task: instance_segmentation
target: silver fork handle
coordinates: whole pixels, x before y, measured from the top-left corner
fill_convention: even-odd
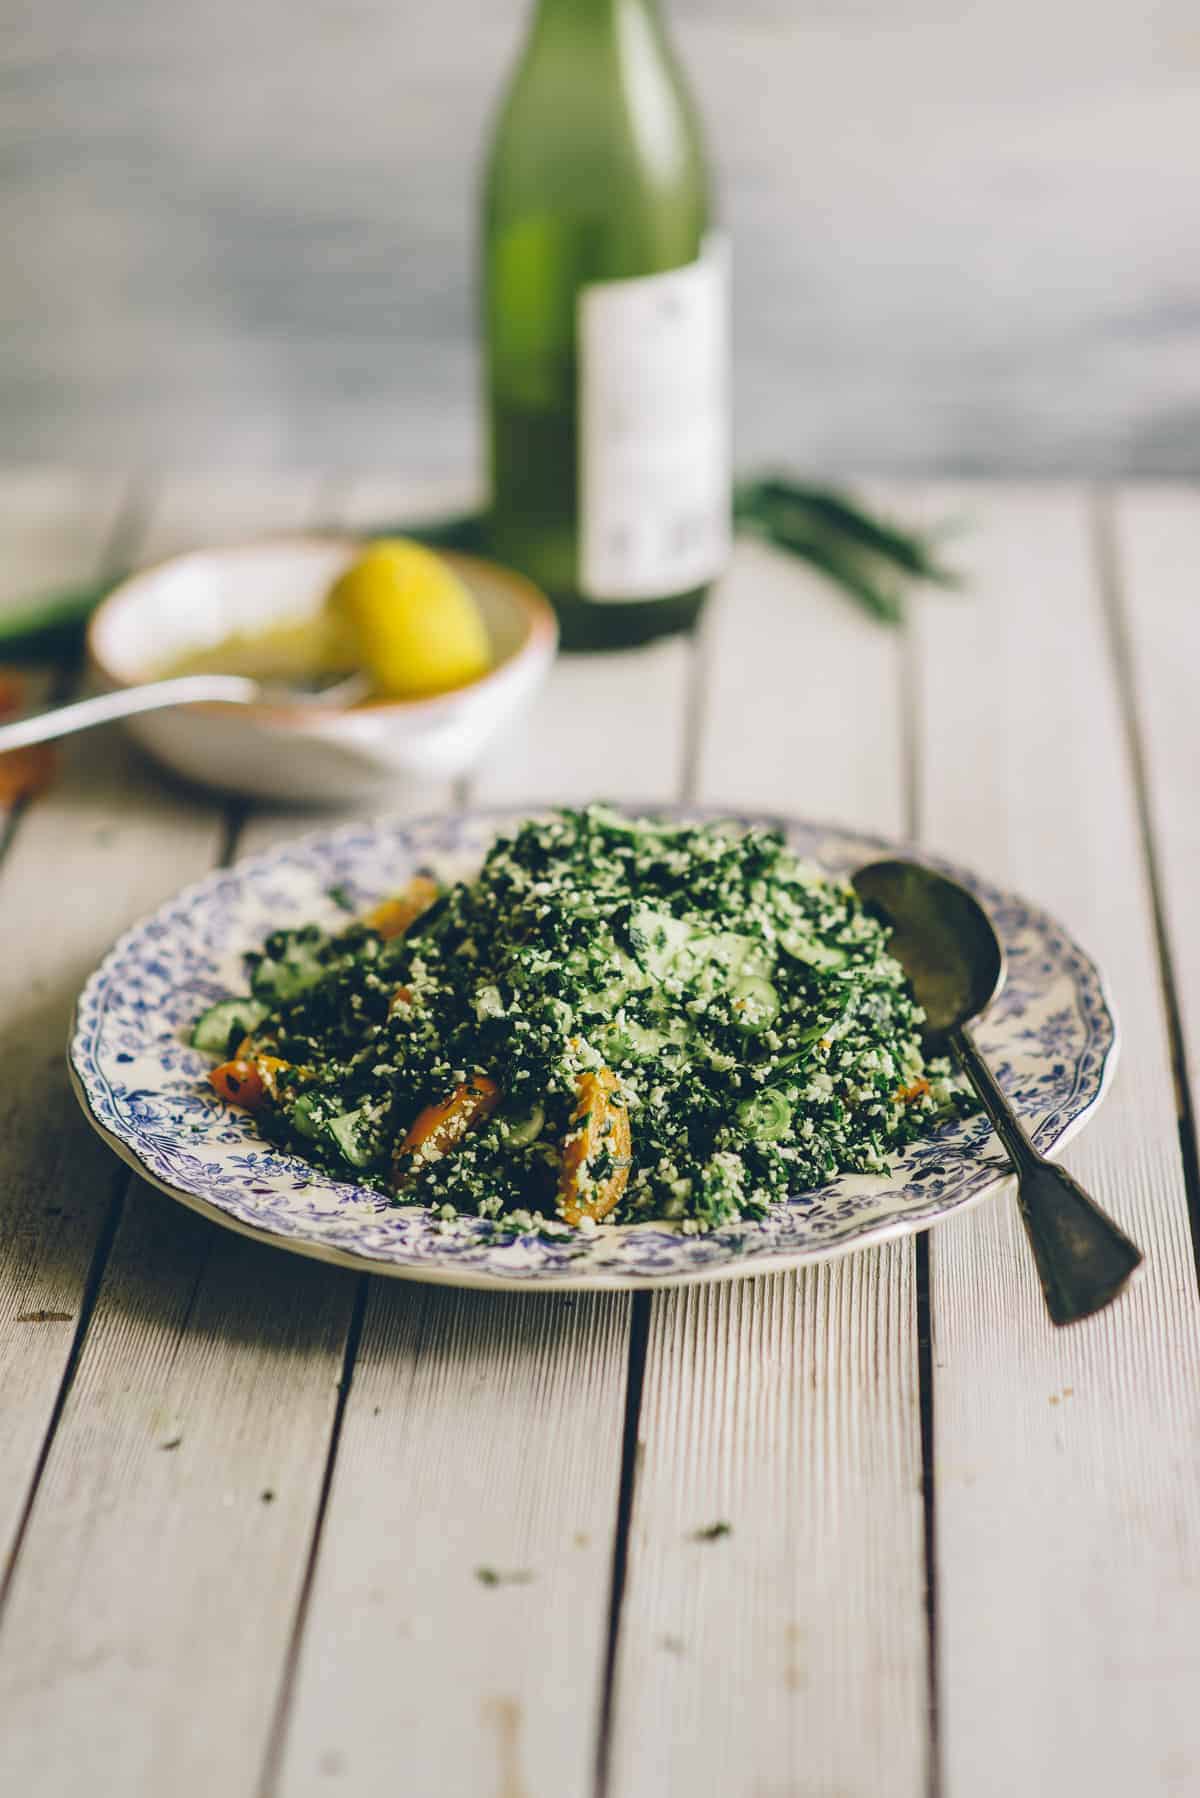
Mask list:
[[[198,675],[163,680],[92,697],[5,724],[0,724],[0,752],[52,740],[126,717],[178,705],[206,702],[249,704],[262,698],[260,683],[242,676]]]

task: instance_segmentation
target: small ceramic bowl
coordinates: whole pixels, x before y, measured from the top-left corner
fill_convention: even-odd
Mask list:
[[[229,792],[282,801],[334,802],[363,797],[395,802],[399,792],[466,773],[498,731],[526,708],[549,668],[558,641],[555,614],[544,596],[522,577],[482,559],[447,552],[444,557],[470,588],[484,617],[494,664],[480,679],[443,694],[419,700],[369,702],[343,710],[301,699],[255,705],[192,705],[129,719],[128,730],[158,759],[188,779]],[[91,663],[101,682],[111,689],[155,678],[171,662],[229,638],[318,613],[333,582],[363,549],[360,541],[349,537],[291,536],[181,555],[131,576],[113,591],[94,613],[87,638]]]

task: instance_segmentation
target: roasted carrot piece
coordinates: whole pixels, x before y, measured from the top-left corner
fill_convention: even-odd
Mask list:
[[[577,1100],[563,1149],[559,1183],[559,1209],[565,1221],[575,1227],[585,1216],[599,1221],[618,1203],[628,1181],[632,1159],[631,1132],[628,1111],[619,1094],[619,1082],[611,1071],[605,1068],[584,1074],[578,1083]],[[612,1164],[599,1178],[592,1172],[592,1165],[607,1149]]]
[[[57,768],[57,755],[53,745],[42,743],[19,748],[0,755],[0,804],[6,805],[39,792],[50,785]],[[25,677],[16,669],[0,668],[0,719],[19,713],[25,708]]]
[[[267,1055],[258,1055],[251,1057],[237,1057],[216,1067],[209,1076],[210,1082],[219,1095],[229,1103],[251,1111],[259,1109],[268,1097],[276,1098],[278,1074],[290,1065],[279,1058]]]
[[[0,755],[0,805],[11,804],[22,798],[32,797],[50,786],[56,774],[58,762],[55,746],[43,743],[17,748]]]
[[[412,1005],[414,997],[411,989],[407,985],[401,984],[395,989],[389,1002],[389,1015],[403,1007]]]
[[[401,893],[381,902],[363,917],[362,923],[387,940],[403,935],[411,926],[434,902],[439,894],[438,883],[428,876],[416,874],[407,884]]]
[[[922,1076],[908,1086],[902,1086],[897,1089],[896,1098],[906,1104],[911,1103],[929,1093],[930,1089],[930,1082]]]
[[[24,709],[26,683],[24,677],[18,670],[9,668],[0,668],[0,718],[12,716]]]
[[[417,1116],[397,1148],[394,1160],[394,1172],[397,1186],[411,1183],[419,1170],[418,1155],[423,1161],[433,1160],[452,1151],[467,1133],[485,1120],[497,1106],[501,1095],[498,1085],[485,1074],[476,1073],[466,1082],[457,1086],[446,1100],[425,1107]]]

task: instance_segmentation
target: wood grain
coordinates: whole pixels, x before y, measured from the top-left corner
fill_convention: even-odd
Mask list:
[[[175,473],[150,485],[144,527],[137,547],[139,562],[148,563],[191,549],[243,542],[263,535],[313,528],[325,520],[333,486],[328,476],[293,470],[250,478],[229,473]]]
[[[164,1791],[249,1793],[265,1747],[324,1469],[354,1278],[231,1236],[138,1185],[127,1206],[16,1570],[0,1657],[0,1700],[6,1720],[0,1763],[3,1789],[53,1795],[75,1793],[85,1772],[99,1790],[146,1794]]]
[[[742,543],[707,622],[704,637],[703,710],[696,727],[695,796],[711,804],[762,808],[803,818],[831,819],[850,827],[895,832],[903,830],[907,800],[903,645],[899,634],[873,622],[795,559],[753,543]],[[885,505],[892,491],[881,487],[874,490]]]
[[[54,1794],[74,1791],[85,1773],[105,1789],[150,1793],[175,1780],[183,1791],[250,1790],[262,1763],[325,1468],[354,1281],[225,1235],[135,1183],[107,1263],[16,1562],[0,1646],[0,1689],[6,1721],[2,1785]],[[25,923],[24,978],[46,966],[45,995],[28,1021],[19,1002],[6,1012],[21,1044],[34,1032],[35,1070],[43,1080],[42,1012],[58,1070],[67,1005],[88,969],[120,926],[212,863],[224,833],[221,807],[162,780],[113,735],[77,747],[68,779],[25,820],[4,874],[9,898]],[[128,1179],[86,1129],[57,1074],[50,1106],[24,1082],[8,1140],[40,1209],[26,1253],[43,1278],[69,1253],[101,1199]],[[185,497],[165,487],[140,545],[149,554],[267,522],[303,522],[312,497],[261,486],[253,505],[244,484],[207,483],[201,515],[194,487]],[[43,1376],[28,1434],[49,1421],[54,1391]],[[33,1334],[50,1356],[62,1326],[44,1325]],[[48,892],[62,915],[52,934],[44,928]],[[230,1729],[208,1727],[216,1715],[236,1718]]]
[[[0,960],[0,1407],[0,1561],[10,1553],[77,1326],[91,1262],[112,1195],[112,1162],[84,1125],[67,1088],[63,1050],[73,998],[89,968],[137,910],[171,890],[178,859],[210,854],[211,835],[153,803],[140,815],[145,786],[126,758],[109,746],[99,761],[66,749],[60,783],[25,812],[0,872],[0,897],[5,953]],[[94,481],[43,469],[0,480],[3,594],[19,601],[40,588],[99,579],[126,493],[124,481]],[[126,797],[109,811],[97,808],[128,780]]]
[[[1061,916],[1106,969],[1122,1022],[1122,1067],[1106,1107],[1064,1159],[1147,1252],[1140,1278],[1112,1310],[1063,1332],[1048,1324],[1013,1202],[991,1202],[932,1233],[940,1691],[946,1791],[950,1798],[1009,1798],[1014,1791],[1179,1794],[1193,1790],[1200,1768],[1194,1585],[1200,1542],[1200,1323],[1145,869],[1085,504],[1077,493],[976,491],[938,494],[941,505],[969,512],[974,528],[959,541],[972,586],[962,603],[928,608],[920,623],[922,831],[929,844],[1026,893]]]
[[[472,797],[481,804],[579,804],[602,798],[658,803],[676,800],[681,788],[685,749],[684,719],[688,696],[689,654],[685,641],[677,638],[643,648],[603,655],[563,655],[527,718],[519,722],[508,741],[484,764],[472,784]]]
[[[646,1362],[626,1594],[620,1629],[611,1778],[613,1794],[738,1793],[820,1797],[845,1792],[913,1798],[925,1789],[927,1700],[920,1436],[913,1246],[901,1243],[800,1273],[654,1297]],[[861,617],[793,563],[764,550],[742,549],[704,637],[706,705],[698,727],[697,796],[714,802],[832,818],[895,833],[904,826],[903,651],[899,638]],[[699,1541],[696,1533],[724,1522],[731,1534]]]
[[[0,611],[18,608],[41,592],[88,583],[103,577],[111,542],[124,510],[135,501],[130,481],[122,475],[97,476],[49,466],[5,469],[0,480],[0,532],[6,549],[0,575]]]
[[[332,1774],[343,1773],[361,1790],[386,1789],[395,1777],[398,1736],[403,1739],[404,1782],[412,1791],[496,1792],[503,1798],[574,1798],[590,1791],[603,1682],[628,1354],[629,1302],[620,1298],[512,1298],[424,1293],[374,1281],[322,1536],[294,1691],[286,1715],[277,1788],[283,1798],[327,1790]],[[681,764],[688,649],[677,643],[626,656],[562,659],[527,724],[490,756],[469,792],[480,803],[673,793]],[[353,515],[380,517],[379,495],[358,490]]]
[[[580,1798],[589,1791],[607,1620],[611,1547],[620,1463],[628,1303],[620,1298],[453,1294],[374,1281],[321,1546],[279,1790],[286,1797],[327,1791],[335,1773],[357,1791],[407,1790]]]
[[[1195,692],[1195,657],[1189,652],[1196,635],[1196,571],[1200,563],[1200,496],[1194,488],[1130,488],[1119,493],[1109,513],[1110,576],[1119,617],[1120,649],[1125,653],[1148,796],[1148,821],[1157,869],[1159,900],[1168,943],[1174,998],[1177,1007],[1192,1126],[1200,1111],[1200,945],[1194,925],[1195,896],[1200,887],[1200,741]],[[1200,1193],[1192,1192],[1193,1208],[1200,1206]]]
[[[631,1307],[621,1298],[512,1299],[372,1284],[356,1340],[353,1279],[222,1234],[134,1182],[108,1255],[104,1225],[126,1180],[75,1115],[60,1068],[68,1007],[81,979],[118,929],[210,862],[222,839],[222,809],[161,780],[113,736],[68,752],[66,779],[21,819],[0,876],[6,955],[0,981],[0,1547],[19,1545],[0,1642],[0,1787],[58,1798],[89,1784],[139,1797],[264,1792],[497,1792],[504,1798],[590,1793],[603,1672]],[[1046,1324],[1014,1208],[1005,1199],[941,1227],[931,1238],[942,1798],[1008,1798],[1017,1791],[1186,1798],[1200,1776],[1194,1588],[1200,1556],[1200,1329],[1151,905],[1088,511],[1079,494],[936,489],[929,507],[972,517],[970,595],[921,608],[914,655],[770,552],[744,548],[694,661],[683,643],[624,658],[564,660],[528,729],[499,748],[476,785],[480,800],[671,796],[682,784],[718,804],[817,813],[892,832],[904,828],[911,762],[927,841],[1051,906],[1104,963],[1122,1015],[1124,1062],[1109,1104],[1066,1158],[1147,1249],[1148,1267],[1116,1309],[1067,1333]],[[655,1298],[650,1311],[608,1798],[692,1791],[797,1798],[924,1792],[929,1778],[913,1249],[901,1243],[803,1274]],[[1187,925],[1200,854],[1194,819],[1196,740],[1187,675],[1198,515],[1188,492],[1122,495],[1109,577],[1141,738],[1150,823],[1189,1069],[1199,1066],[1200,979]],[[375,521],[453,503],[452,493],[230,480],[162,483],[138,546],[146,555],[312,515]],[[6,594],[94,575],[122,506],[122,482],[83,484],[50,472],[0,482]],[[317,822],[292,814],[251,820],[247,842]],[[907,743],[903,694],[913,675],[922,730]],[[343,1395],[339,1448],[319,1539],[323,1483]],[[50,1421],[56,1422],[27,1522],[23,1513]],[[338,1394],[348,1339],[358,1349],[348,1393]]]

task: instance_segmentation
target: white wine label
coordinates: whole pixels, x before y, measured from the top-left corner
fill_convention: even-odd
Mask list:
[[[703,585],[720,572],[729,554],[731,529],[730,409],[728,363],[728,253],[720,239],[707,244],[700,260],[670,272],[585,286],[579,294],[577,329],[579,368],[579,587],[584,596],[596,601],[625,603],[670,596]]]

